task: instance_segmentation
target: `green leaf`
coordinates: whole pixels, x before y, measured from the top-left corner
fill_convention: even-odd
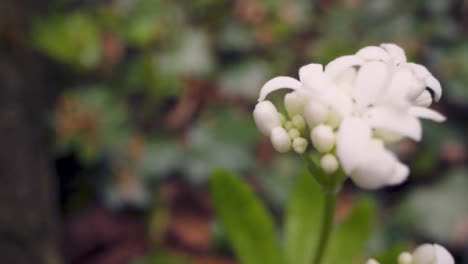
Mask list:
[[[359,259],[360,255],[364,248],[372,232],[372,224],[376,211],[376,205],[373,199],[367,198],[363,198],[356,203],[355,207],[348,218],[331,234],[331,242],[328,248],[324,263],[342,264],[363,263],[364,260]]]
[[[246,264],[277,264],[282,263],[282,258],[276,240],[274,224],[271,217],[261,202],[257,199],[252,191],[242,182],[238,176],[225,170],[214,170],[212,177],[212,188],[216,210],[222,226],[233,249],[241,263]]]
[[[40,51],[56,60],[81,68],[88,69],[93,69],[98,66],[102,55],[102,50],[100,38],[100,29],[92,15],[82,12],[75,12],[70,14],[37,19],[34,21],[31,33],[31,38],[33,46]]]
[[[320,186],[309,173],[305,172],[298,178],[290,201],[287,210],[285,225],[285,239],[284,250],[286,263],[291,264],[310,264],[312,260],[320,232],[319,228],[321,224],[321,218],[323,207],[323,194]]]

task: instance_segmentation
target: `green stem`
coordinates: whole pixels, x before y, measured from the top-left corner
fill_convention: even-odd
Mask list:
[[[314,259],[313,264],[320,264],[325,254],[329,239],[332,230],[337,201],[337,196],[336,192],[330,191],[325,191],[325,202],[322,226],[318,244]]]

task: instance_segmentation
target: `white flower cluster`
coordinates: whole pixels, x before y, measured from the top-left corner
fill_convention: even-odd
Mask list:
[[[398,264],[454,264],[454,258],[444,247],[437,244],[423,244],[414,250],[412,254],[408,252],[404,252],[400,254],[398,260]],[[379,264],[379,262],[373,259],[369,259],[366,264]]]
[[[395,142],[405,137],[420,141],[422,130],[419,118],[431,119],[438,122],[444,121],[446,117],[428,108],[433,100],[438,101],[442,93],[441,84],[424,66],[407,62],[404,51],[395,44],[364,47],[355,54],[337,58],[324,67],[320,64],[311,64],[301,67],[299,71],[299,80],[289,77],[282,76],[271,79],[261,89],[258,103],[253,113],[256,124],[260,131],[271,139],[273,147],[278,151],[284,153],[292,149],[298,153],[305,153],[309,140],[317,151],[322,155],[320,163],[323,170],[331,174],[341,167],[344,171],[358,186],[368,189],[374,189],[403,182],[409,174],[409,169],[396,158],[394,154],[385,148],[385,143]],[[276,108],[266,97],[272,92],[283,88],[292,89],[283,99],[288,118],[278,112]]]

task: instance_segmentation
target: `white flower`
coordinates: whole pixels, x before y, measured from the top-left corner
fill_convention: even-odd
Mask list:
[[[423,244],[417,248],[413,253],[413,258],[412,264],[454,264],[454,260],[452,255],[443,247],[437,244]]]
[[[261,89],[258,104],[253,114],[259,129],[266,135],[270,135],[271,131],[280,125],[287,129],[283,132],[277,132],[275,136],[279,138],[279,133],[284,140],[286,131],[291,131],[289,141],[299,138],[298,132],[303,134],[306,122],[310,130],[312,145],[320,152],[324,154],[331,152],[337,155],[341,168],[359,187],[370,189],[402,183],[409,175],[409,168],[400,162],[393,153],[385,148],[384,142],[395,142],[405,137],[418,141],[421,140],[422,130],[419,118],[431,119],[438,122],[444,121],[446,117],[428,108],[433,100],[430,89],[434,95],[434,101],[439,101],[442,91],[440,83],[424,66],[407,62],[405,52],[395,44],[383,44],[378,47],[374,46],[365,47],[355,54],[337,58],[324,67],[319,64],[308,64],[299,69],[299,80],[289,77],[282,76],[271,79]],[[265,100],[269,93],[284,88],[292,90],[284,99],[285,107],[291,120],[282,122],[277,116],[276,108]],[[280,144],[283,152],[290,147],[291,142]],[[297,148],[293,146],[297,153],[302,153],[302,148]]]
[[[409,174],[409,170],[407,166],[399,162],[393,154],[382,146],[376,146],[370,141],[374,135],[381,136],[385,140],[394,141],[406,136],[416,140],[420,140],[422,131],[418,117],[432,119],[439,122],[444,120],[443,116],[436,112],[421,106],[416,106],[410,95],[424,96],[424,89],[414,92],[414,82],[418,81],[434,89],[437,99],[440,94],[440,84],[434,82],[434,79],[423,66],[407,63],[402,50],[394,44],[385,44],[380,47],[367,47],[359,51],[353,56],[347,56],[339,58],[327,65],[325,72],[331,67],[335,75],[339,74],[338,68],[342,71],[350,67],[360,66],[351,89],[346,90],[349,97],[340,97],[341,112],[343,120],[338,131],[337,144],[337,154],[344,170],[358,186],[368,189],[374,189],[403,182]],[[361,59],[365,63],[359,63],[356,57]],[[373,136],[372,130],[377,131]]]

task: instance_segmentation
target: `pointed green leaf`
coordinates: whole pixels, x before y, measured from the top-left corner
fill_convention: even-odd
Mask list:
[[[284,248],[286,263],[291,264],[311,264],[320,231],[321,219],[324,199],[322,191],[320,186],[309,173],[305,172],[298,177],[298,178],[291,198],[287,210],[285,225],[285,240]]]
[[[244,264],[282,264],[282,257],[276,242],[275,228],[271,217],[261,202],[255,196],[251,189],[241,181],[239,177],[234,174],[224,170],[215,170],[212,176],[212,189],[216,211],[222,226],[233,249],[239,260]]]

